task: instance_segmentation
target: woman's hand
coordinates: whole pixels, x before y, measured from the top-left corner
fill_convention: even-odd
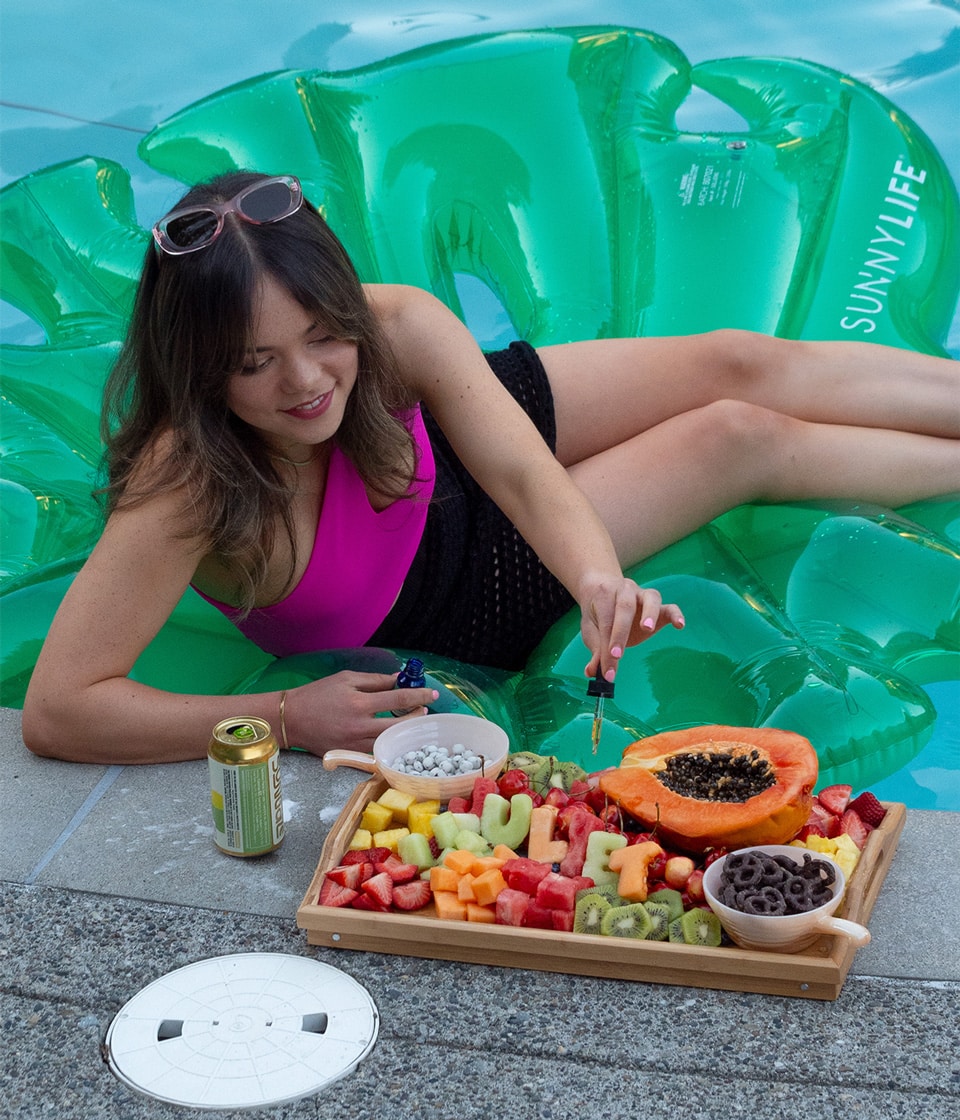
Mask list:
[[[439,693],[431,688],[395,689],[397,674],[379,674],[344,670],[330,676],[290,690],[285,703],[285,720],[288,744],[321,756],[328,750],[337,749],[370,752],[379,733],[398,721],[396,717],[383,717],[377,715],[400,707],[413,709],[400,719],[426,714],[426,706],[439,698]]]
[[[641,587],[633,580],[623,576],[616,578],[599,576],[585,578],[579,600],[581,608],[581,635],[592,655],[584,673],[592,679],[600,666],[604,679],[610,682],[614,680],[619,660],[625,648],[642,642],[668,624],[682,630],[686,622],[677,604],[664,604],[656,589]]]

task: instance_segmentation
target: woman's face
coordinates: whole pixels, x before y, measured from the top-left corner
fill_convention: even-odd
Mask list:
[[[247,354],[244,368],[230,377],[227,388],[227,404],[240,419],[260,431],[272,448],[291,458],[300,458],[313,447],[331,438],[340,427],[348,397],[356,381],[358,360],[356,343],[335,339],[274,279],[267,277],[261,282],[259,305],[254,321],[253,350]]]

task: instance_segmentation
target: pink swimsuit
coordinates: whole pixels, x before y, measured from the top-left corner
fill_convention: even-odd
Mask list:
[[[271,606],[253,609],[244,620],[238,609],[198,592],[262,649],[277,656],[365,645],[393,606],[422,538],[435,477],[434,459],[419,407],[402,416],[418,448],[417,480],[411,485],[409,498],[397,500],[378,513],[372,509],[361,477],[338,447],[333,449],[313,548],[306,570],[297,585],[283,600]]]

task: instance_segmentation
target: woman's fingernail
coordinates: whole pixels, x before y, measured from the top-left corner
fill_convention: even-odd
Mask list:
[[[611,668],[604,675],[604,679],[609,683],[613,683],[615,679],[616,674],[616,670]]]
[[[644,619],[642,624],[643,628],[649,630],[653,630],[655,626],[655,621],[651,618]]]
[[[433,690],[432,695],[433,700],[438,700],[440,695],[438,690]]]
[[[611,650],[611,655],[616,658],[622,657],[623,652],[621,646],[614,646]]]

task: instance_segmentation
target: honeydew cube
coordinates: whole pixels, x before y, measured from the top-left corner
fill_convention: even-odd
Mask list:
[[[435,861],[427,837],[421,833],[411,832],[410,834],[399,839],[397,847],[398,854],[405,863],[417,865],[422,871],[434,865]]]
[[[440,813],[440,800],[428,800],[413,803],[408,810],[407,825],[412,833],[418,833],[428,837],[432,836],[431,820]]]
[[[453,846],[458,849],[462,849],[470,851],[480,855],[490,854],[491,849],[488,843],[480,834],[468,829],[462,829],[455,835]]]
[[[392,852],[398,852],[398,847],[399,843],[402,838],[410,835],[409,829],[405,827],[401,827],[383,831],[375,832],[373,836],[373,846],[389,848]]]
[[[442,848],[456,848],[455,839],[461,828],[453,813],[446,811],[432,818],[430,823],[433,834]]]
[[[479,834],[481,830],[481,823],[480,818],[477,814],[469,813],[453,813],[461,830],[466,830]]]
[[[391,810],[393,819],[397,824],[406,826],[408,822],[408,811],[410,807],[416,800],[414,795],[396,789],[389,786],[377,800],[378,803]]]
[[[389,828],[393,821],[393,813],[390,808],[375,801],[369,801],[362,814],[359,827],[368,830],[373,833],[381,832]]]
[[[359,828],[355,830],[348,846],[348,850],[365,850],[370,849],[373,845],[373,840],[372,833],[366,829]]]

